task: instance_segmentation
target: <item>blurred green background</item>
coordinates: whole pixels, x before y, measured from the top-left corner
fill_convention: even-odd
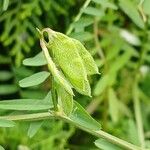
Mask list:
[[[80,95],[77,92],[75,99],[98,121],[102,124],[103,130],[132,143],[138,145],[143,144],[150,149],[150,59],[150,1],[148,0],[85,0],[22,0],[1,0],[0,3],[0,100],[14,99],[19,98],[44,98],[50,86],[49,83],[36,87],[25,89],[19,87],[17,82],[21,79],[32,74],[37,71],[45,70],[47,68],[41,67],[35,68],[22,66],[22,61],[24,58],[31,57],[41,51],[39,43],[39,39],[36,27],[40,29],[47,27],[66,34],[81,41],[93,56],[99,68],[101,75],[95,75],[89,79],[91,84],[93,97],[91,98]],[[18,123],[15,127],[10,129],[6,128],[0,128],[0,143],[6,150],[61,150],[65,149],[76,150],[97,150],[93,143],[96,138],[61,121],[55,120],[45,121],[40,129],[34,137],[30,138],[26,135],[29,127],[29,123]],[[141,144],[140,133],[145,138]]]

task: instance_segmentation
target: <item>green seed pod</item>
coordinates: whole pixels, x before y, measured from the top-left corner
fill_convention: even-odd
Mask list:
[[[98,68],[92,56],[91,55],[82,44],[81,42],[75,39],[72,39],[74,42],[80,55],[82,59],[88,75],[99,74]]]
[[[46,32],[48,33],[49,41],[47,44],[48,50],[49,48],[49,53],[52,53],[55,63],[59,65],[64,74],[68,79],[75,89],[80,93],[84,94],[85,95],[89,95],[90,97],[90,92],[91,92],[89,83],[88,82],[86,70],[83,63],[82,59],[78,52],[77,48],[71,38],[68,37],[61,33],[52,31],[51,29],[45,29],[41,32]]]
[[[49,68],[51,72],[54,77],[54,78],[56,81],[57,82],[63,87],[65,88],[65,89],[70,95],[74,95],[72,89],[71,85],[70,84],[61,73],[57,68],[49,54],[47,47],[46,47],[43,38],[42,40],[41,38],[40,43],[41,46],[47,61],[48,65]]]
[[[50,54],[52,57],[54,61],[62,71],[65,76],[70,82],[75,89],[80,93],[86,95],[91,96],[91,91],[88,79],[87,78],[88,75],[90,75],[98,73],[98,69],[94,61],[94,60],[90,54],[80,42],[65,35],[61,33],[57,32],[54,31],[49,28],[45,28],[47,29],[42,30],[42,37],[48,49]],[[47,33],[49,41],[47,43],[44,39],[44,33]]]

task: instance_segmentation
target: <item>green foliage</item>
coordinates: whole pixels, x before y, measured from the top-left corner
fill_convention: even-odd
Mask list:
[[[87,0],[83,1],[67,0],[43,0],[27,1],[23,0],[19,1],[15,0],[12,1],[4,0],[0,2],[0,22],[1,26],[0,35],[0,46],[1,50],[0,55],[0,99],[5,101],[0,101],[0,117],[10,117],[10,120],[16,117],[26,121],[27,117],[30,121],[27,124],[23,123],[15,124],[14,128],[0,128],[0,145],[7,149],[39,149],[43,150],[48,149],[96,149],[95,147],[106,150],[113,149],[127,149],[144,149],[148,150],[150,147],[150,137],[149,133],[150,129],[149,121],[150,111],[150,91],[149,93],[150,85],[149,79],[150,69],[150,17],[149,0],[117,0]],[[59,32],[55,32],[59,37],[53,46],[51,33],[48,38],[44,34],[49,31],[40,29],[48,27]],[[28,81],[27,86],[34,85],[44,82],[44,84],[27,88],[20,88],[17,86],[19,81],[27,77]],[[119,143],[120,139],[113,137],[110,141],[111,135],[107,137],[103,134],[103,128],[106,132],[125,140],[118,146],[111,143],[114,140]],[[35,81],[33,77],[38,72],[45,72],[48,70],[50,73],[50,80],[45,80],[49,75],[41,76],[39,75]],[[37,120],[40,118],[48,119],[54,116],[69,123],[69,124],[60,121],[49,121]],[[72,124],[96,136],[101,139],[95,141],[91,135],[84,133],[71,125]],[[41,53],[37,41],[40,37],[41,41],[42,51]],[[43,34],[43,39],[36,30],[37,26]],[[44,51],[49,51],[48,60],[45,56]],[[22,67],[21,63],[22,59],[24,65],[29,67]],[[79,94],[92,95],[92,97],[84,96]],[[75,62],[80,62],[79,67],[75,67],[77,63]],[[94,119],[87,113],[87,111],[93,115]],[[46,95],[50,89],[55,89]],[[3,118],[1,122],[9,121]],[[77,81],[81,74],[80,82]],[[6,101],[3,99],[15,99]],[[64,33],[66,31],[67,36],[60,32]],[[99,72],[102,74],[93,75]]]

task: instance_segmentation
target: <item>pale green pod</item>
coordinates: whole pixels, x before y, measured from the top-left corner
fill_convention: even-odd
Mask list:
[[[89,92],[90,87],[86,87],[90,85],[89,84],[88,82],[86,70],[83,63],[82,58],[81,58],[77,49],[74,42],[68,37],[60,33],[56,32],[55,37],[55,38],[51,44],[49,46],[50,50],[52,50],[54,57],[56,60],[56,64],[57,62],[65,75],[69,80],[73,86],[79,93],[90,96],[90,90]]]
[[[72,86],[70,84],[61,73],[57,68],[49,54],[48,50],[45,44],[43,38],[42,40],[41,38],[40,43],[41,46],[47,61],[49,69],[54,77],[55,81],[65,88],[65,89],[70,95],[74,95],[72,90]]]
[[[75,46],[76,46],[79,53],[82,59],[88,75],[99,74],[98,68],[92,56],[91,55],[82,44],[81,42],[75,39],[72,39],[75,44]]]

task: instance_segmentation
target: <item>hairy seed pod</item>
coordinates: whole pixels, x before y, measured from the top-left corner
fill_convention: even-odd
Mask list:
[[[48,65],[49,68],[51,72],[54,77],[54,78],[56,81],[57,82],[62,86],[64,87],[67,92],[71,95],[74,95],[72,90],[72,86],[70,84],[61,73],[57,68],[49,54],[48,50],[45,44],[43,38],[42,40],[41,38],[40,43],[41,46],[47,61]]]
[[[79,54],[74,42],[68,37],[61,33],[52,31],[48,29],[47,30],[43,30],[43,31],[48,33],[49,42],[47,44],[48,50],[49,48],[49,53],[52,53],[53,56],[56,64],[58,64],[61,69],[70,82],[76,90],[80,93],[91,96],[90,95],[90,87],[86,87],[90,85],[89,84],[88,82],[86,70],[83,63],[82,59]]]
[[[80,93],[86,95],[91,96],[91,91],[88,79],[87,78],[88,75],[90,75],[98,73],[98,69],[91,55],[90,54],[80,42],[65,35],[61,33],[57,32],[54,31],[49,28],[45,28],[47,29],[42,30],[42,37],[45,42],[47,47],[48,47],[49,52],[52,57],[54,61],[62,71],[65,76],[70,82],[75,89]],[[49,41],[47,43],[44,39],[44,33],[47,33]]]

